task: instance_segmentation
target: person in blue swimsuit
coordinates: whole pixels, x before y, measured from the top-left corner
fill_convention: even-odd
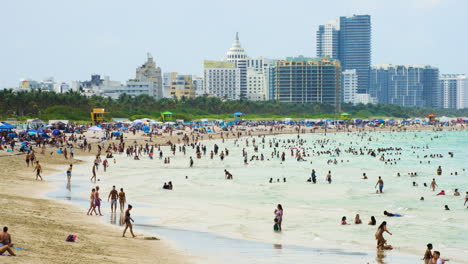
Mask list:
[[[389,217],[402,217],[402,215],[397,213],[389,213],[391,212],[384,211],[384,215],[388,216]]]

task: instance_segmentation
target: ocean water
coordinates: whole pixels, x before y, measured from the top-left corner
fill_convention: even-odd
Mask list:
[[[306,142],[299,146],[297,135],[286,135],[262,138],[258,137],[221,141],[205,141],[208,154],[196,159],[195,150],[188,146],[186,155],[177,151],[173,156],[168,147],[161,147],[165,157],[171,157],[171,164],[164,164],[156,152],[153,161],[144,155],[137,161],[125,155],[116,155],[116,164],[112,159],[106,173],[99,167],[98,176],[102,199],[106,200],[112,185],[124,188],[128,201],[134,205],[132,212],[136,223],[135,230],[159,234],[172,241],[176,247],[181,247],[214,263],[308,263],[313,260],[323,263],[333,263],[346,259],[346,263],[419,263],[427,243],[434,243],[434,249],[442,252],[443,257],[453,259],[452,263],[466,263],[468,252],[467,226],[468,210],[463,204],[465,193],[468,189],[468,132],[462,131],[432,132],[375,132],[363,134],[349,133],[299,135]],[[86,158],[89,162],[74,167],[71,190],[64,189],[66,178],[65,173],[53,177],[60,188],[49,195],[54,198],[65,199],[86,206],[90,189],[96,185],[90,182],[92,158]],[[378,226],[367,226],[370,216],[375,216],[378,224],[385,220],[392,235],[385,234],[388,243],[396,247],[394,251],[377,254],[374,235]],[[398,159],[386,163],[368,155],[353,155],[344,151],[350,147],[358,149],[394,148],[384,153],[387,159]],[[279,202],[284,208],[283,233],[272,232],[274,209]],[[221,150],[228,149],[229,153],[222,162],[218,156],[210,159],[209,153],[217,143]],[[286,153],[286,161],[270,156],[276,146],[270,147],[269,141],[279,141],[277,151]],[[297,161],[290,153],[297,148],[306,152],[305,161]],[[384,194],[375,194],[378,175],[385,181]],[[324,154],[317,156],[313,152],[337,149],[342,151],[339,156]],[[307,181],[313,168],[317,173],[317,185]],[[174,191],[162,190],[162,184],[172,180]],[[428,188],[433,177],[439,186],[435,193]],[[364,225],[353,225],[355,214],[361,215]],[[402,217],[385,217],[383,210],[404,215]],[[262,154],[266,157],[264,161],[256,160],[250,161],[250,156]],[[224,168],[233,174],[234,180],[225,180]],[[328,171],[332,173],[333,184],[326,183],[325,177]],[[242,154],[243,149],[248,152],[249,162],[245,166]],[[341,216],[345,216],[351,225],[341,226]],[[435,176],[438,165],[443,167],[443,176]],[[432,154],[442,154],[444,158],[422,158]],[[459,188],[461,196],[453,197],[454,188]],[[194,158],[194,168],[189,168],[189,156]],[[327,164],[328,159],[337,159],[338,164]],[[104,203],[104,213],[109,215],[109,205]],[[446,190],[446,196],[435,196],[441,190]],[[258,146],[258,153],[253,150],[253,138]],[[418,177],[409,177],[409,172],[417,172]],[[446,212],[443,205],[448,205],[451,210]],[[411,185],[413,181],[419,184],[418,188]],[[364,172],[369,179],[361,179]],[[268,183],[271,177],[275,183]]]

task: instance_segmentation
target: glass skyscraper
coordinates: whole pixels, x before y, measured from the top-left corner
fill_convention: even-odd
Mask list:
[[[371,65],[371,19],[370,15],[354,15],[350,17],[340,17],[339,23],[331,23],[324,25],[320,25],[317,34],[317,46],[316,48],[318,57],[328,57],[338,59],[341,63],[342,71],[355,69],[358,77],[358,93],[367,93],[369,88]]]
[[[395,104],[404,106],[437,107],[441,107],[441,92],[439,80],[439,69],[426,65],[422,66],[416,65],[380,65],[373,67],[371,75],[371,83],[369,92],[372,97],[376,97],[379,103],[386,104]]]
[[[356,69],[358,77],[358,93],[367,93],[369,86],[369,80],[371,68],[371,19],[370,15],[355,15],[351,17],[340,17],[339,49],[338,56],[338,60],[340,60],[343,70]]]

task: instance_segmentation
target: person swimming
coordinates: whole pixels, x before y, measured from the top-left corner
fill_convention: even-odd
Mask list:
[[[402,217],[402,215],[397,213],[389,213],[391,212],[384,211],[384,215],[388,216],[389,217]]]
[[[376,220],[374,216],[371,216],[371,220],[369,221],[368,225],[376,225]]]

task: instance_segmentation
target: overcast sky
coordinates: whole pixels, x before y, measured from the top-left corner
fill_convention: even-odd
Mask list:
[[[224,57],[238,30],[242,44],[250,57],[265,57],[274,58],[300,55],[315,56],[315,33],[319,25],[342,16],[357,14],[370,14],[372,18],[372,64],[428,64],[439,67],[441,73],[468,73],[467,41],[468,37],[468,1],[462,0],[283,0],[239,0],[235,1],[213,0],[126,0],[16,0],[2,2],[0,10],[0,87],[16,86],[21,78],[43,79],[52,75],[57,80],[68,81],[89,79],[90,74],[97,73],[110,76],[114,80],[124,81],[134,76],[136,67],[145,61],[147,52],[151,53],[163,72],[176,71],[182,74],[201,74],[203,59],[219,59]]]

